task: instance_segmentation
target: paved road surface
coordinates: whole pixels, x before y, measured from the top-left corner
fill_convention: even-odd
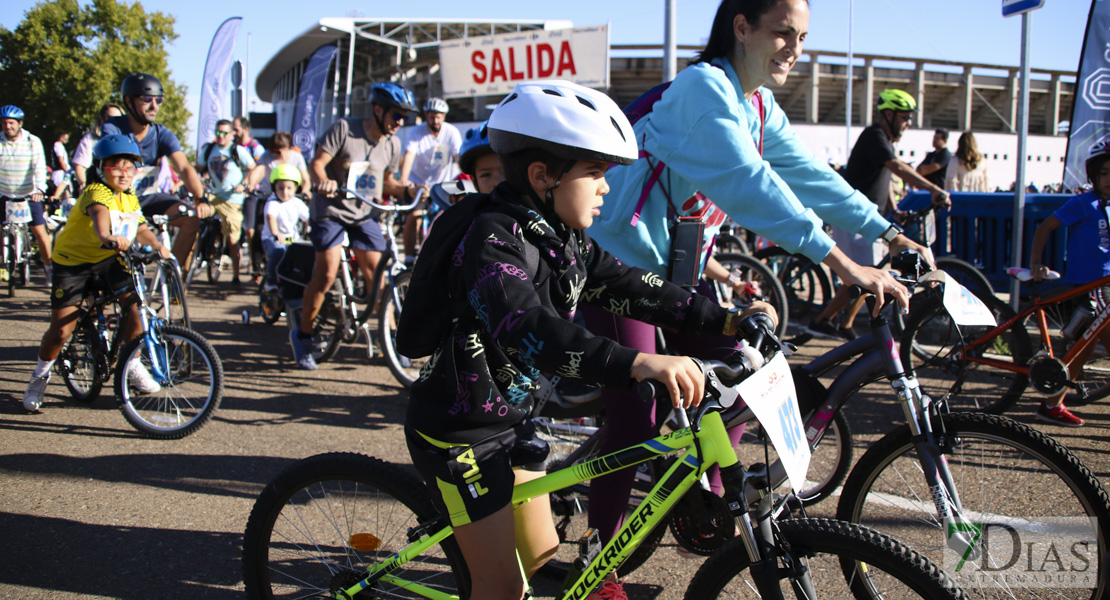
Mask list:
[[[298,459],[326,451],[356,451],[407,464],[400,425],[405,409],[405,396],[381,361],[367,361],[363,349],[345,345],[335,360],[310,373],[293,368],[284,326],[241,325],[239,313],[254,303],[250,294],[231,291],[230,285],[197,284],[189,303],[198,328],[222,357],[226,378],[225,401],[212,422],[192,436],[175,442],[141,438],[118,412],[110,392],[91,406],[73,404],[58,378],[50,384],[42,414],[27,415],[18,404],[34,363],[35,348],[47,325],[47,291],[36,278],[36,287],[18,290],[15,298],[0,298],[0,478],[0,598],[36,599],[117,598],[144,600],[152,597],[229,599],[242,597],[239,558],[242,532],[255,497],[275,474]],[[700,561],[678,559],[668,534],[664,546],[626,587],[633,599],[679,599]],[[1104,403],[1083,410],[1091,425],[1080,430],[1046,429],[1079,454],[1107,485],[1110,472],[1107,438],[1110,433],[1110,412]],[[875,384],[848,410],[861,447],[901,417],[885,387]],[[799,361],[831,345],[826,342],[803,347]],[[1030,423],[1030,401],[1014,417]],[[550,582],[538,581],[538,592],[552,594]]]

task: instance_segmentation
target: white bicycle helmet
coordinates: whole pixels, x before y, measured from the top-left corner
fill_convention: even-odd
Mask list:
[[[520,83],[495,109],[488,122],[489,139],[493,150],[499,154],[509,154],[523,149],[540,148],[560,158],[568,160],[597,160],[624,165],[631,164],[638,156],[638,150],[631,124],[615,102],[603,93],[567,81],[553,80]]]
[[[423,106],[423,113],[432,112],[447,114],[449,111],[449,107],[446,101],[440,98],[433,97],[426,100]]]

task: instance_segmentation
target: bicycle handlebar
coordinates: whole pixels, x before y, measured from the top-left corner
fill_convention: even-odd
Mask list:
[[[147,264],[154,262],[161,259],[161,255],[150,246],[146,245],[132,244],[128,248],[124,253],[126,259]],[[118,245],[115,241],[107,243],[101,243],[99,248],[107,250],[118,250]]]
[[[756,371],[768,360],[780,351],[790,352],[790,348],[783,344],[774,334],[774,324],[770,316],[762,312],[743,318],[738,325],[739,336],[748,343],[747,347],[737,354],[738,358],[732,365],[718,360],[701,360],[690,357],[701,369],[706,381],[705,399],[715,399],[720,401],[715,403],[723,409],[729,408],[735,400],[735,394],[729,394],[725,388],[731,388]],[[636,385],[636,391],[640,398],[646,401],[655,398],[668,398],[669,393],[663,384],[654,380],[643,380]],[[710,408],[710,403],[703,402],[698,419]]]
[[[336,191],[349,194],[361,202],[368,204],[374,208],[387,212],[404,212],[412,210],[418,205],[422,198],[425,190],[421,187],[411,203],[407,205],[387,205],[377,203],[367,198],[355,191],[340,186]]]

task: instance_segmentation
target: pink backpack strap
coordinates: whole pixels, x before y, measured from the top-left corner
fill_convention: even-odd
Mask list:
[[[638,224],[643,207],[651,190],[658,181],[665,166],[663,162],[659,160],[651,169],[651,174],[643,187],[631,220],[630,225],[634,227]],[[651,155],[642,149],[639,153],[639,158],[649,158],[650,160]],[[651,160],[647,161],[651,167]]]

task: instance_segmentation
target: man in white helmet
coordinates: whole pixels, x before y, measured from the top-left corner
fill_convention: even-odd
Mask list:
[[[424,124],[415,126],[409,133],[401,168],[401,180],[425,187],[425,193],[433,185],[453,179],[459,172],[457,165],[463,137],[455,126],[445,121],[449,108],[447,102],[441,98],[431,97],[423,105]],[[418,207],[406,221],[402,234],[406,261],[411,263],[415,259],[417,225],[420,219],[414,218],[423,215],[423,207]]]
[[[647,271],[626,266],[596,245],[584,231],[599,213],[609,188],[604,177],[611,163],[630,164],[638,156],[631,126],[616,104],[604,94],[566,81],[520,83],[495,109],[488,125],[491,147],[500,155],[506,180],[492,191],[489,210],[477,214],[454,253],[451,274],[443,284],[454,321],[411,390],[405,430],[411,457],[453,524],[455,537],[470,570],[473,598],[522,598],[525,586],[517,556],[527,578],[554,554],[558,544],[546,496],[534,498],[514,511],[510,501],[514,483],[542,476],[542,456],[510,457],[509,448],[530,447],[534,429],[528,420],[540,372],[627,389],[634,380],[654,379],[665,383],[672,398],[701,399],[705,382],[699,368],[689,358],[639,352],[592,334],[572,323],[573,315],[584,302],[601,307],[630,306],[629,316],[693,332],[735,335],[739,317],[708,298],[692,294]],[[764,304],[750,309],[756,313],[771,308]],[[615,581],[605,581],[603,587],[620,588]]]

